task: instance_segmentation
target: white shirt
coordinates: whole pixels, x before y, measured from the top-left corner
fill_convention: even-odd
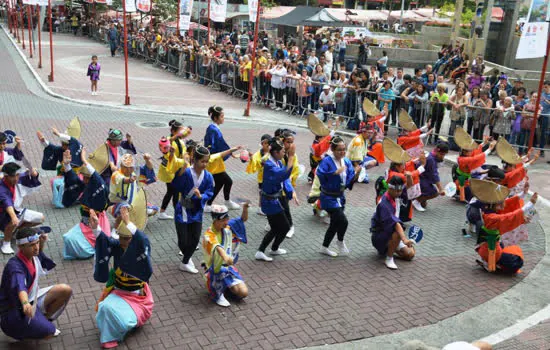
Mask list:
[[[270,72],[272,76],[271,82],[271,86],[274,88],[279,89],[283,88],[283,78],[287,76],[287,72],[286,68],[282,67],[278,68],[279,67],[275,67],[270,70]]]
[[[327,95],[324,90],[320,95],[319,100],[319,102],[323,104],[323,105],[332,104],[334,103],[334,94],[331,90]]]

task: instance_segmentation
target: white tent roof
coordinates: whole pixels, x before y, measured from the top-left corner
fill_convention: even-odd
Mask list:
[[[373,10],[353,10],[334,8],[326,9],[331,15],[341,21],[346,21],[346,11],[350,11],[357,15],[352,15],[348,16],[349,19],[361,22],[378,21],[383,21],[387,20],[388,16],[387,11]]]

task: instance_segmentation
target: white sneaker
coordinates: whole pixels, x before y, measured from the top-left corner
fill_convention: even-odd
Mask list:
[[[283,255],[287,254],[287,251],[284,249],[280,248],[275,251],[272,250],[268,253],[271,255]]]
[[[3,243],[0,249],[2,253],[8,255],[13,254],[15,253],[11,246],[10,242],[3,242]]]
[[[320,214],[319,212],[319,217],[321,218],[328,217],[328,214],[325,210],[321,210]]]
[[[266,223],[266,224],[264,228],[265,231],[268,232],[271,230],[271,227],[269,223],[270,222]]]
[[[56,328],[55,332],[53,336],[56,337],[60,335],[61,333],[61,331],[60,330]]]
[[[192,259],[189,259],[188,265],[193,267],[194,269],[195,267],[194,263]]]
[[[226,207],[230,210],[234,210],[242,208],[241,207],[240,205],[230,200],[225,201],[225,203]]]
[[[206,213],[211,213],[212,209],[211,210],[211,205],[205,205],[203,212]]]
[[[339,255],[344,256],[350,255],[349,254],[350,252],[346,245],[344,241],[338,241],[337,239],[337,246],[339,251]]]
[[[217,305],[224,307],[229,307],[230,305],[230,304],[224,296],[223,293],[218,299],[216,302]]]
[[[195,267],[190,265],[190,263],[186,264],[185,264],[182,262],[180,262],[179,268],[181,271],[188,272],[194,274],[198,273],[198,271]]]
[[[423,208],[421,204],[417,200],[414,200],[413,199],[412,204],[417,211],[421,212],[425,212],[426,210],[427,209]]]
[[[338,255],[337,253],[331,250],[330,249],[323,246],[322,248],[321,246],[320,253],[326,255],[327,255],[331,257],[337,257]]]
[[[386,257],[385,262],[386,267],[388,267],[390,269],[394,270],[398,269],[397,265],[395,264],[394,259],[393,257]]]
[[[290,230],[287,232],[286,237],[287,238],[292,238],[295,232],[295,230],[294,226],[291,226]]]
[[[174,218],[174,217],[167,214],[165,213],[167,212],[161,212],[158,217],[159,220],[170,220]]]
[[[264,252],[258,251],[257,253],[256,251],[255,258],[257,260],[262,260],[268,262],[270,262],[274,259],[272,258],[267,256]]]
[[[257,210],[257,214],[262,216],[266,216],[266,214],[261,210],[263,209],[259,208]]]

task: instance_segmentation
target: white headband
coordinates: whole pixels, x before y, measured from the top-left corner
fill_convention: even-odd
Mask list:
[[[392,189],[401,190],[404,188],[404,185],[396,185],[388,184],[388,188]]]
[[[19,245],[23,245],[28,243],[32,243],[36,241],[40,238],[40,236],[37,232],[35,235],[16,240],[16,244]]]

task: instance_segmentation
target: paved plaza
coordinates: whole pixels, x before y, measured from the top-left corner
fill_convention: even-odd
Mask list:
[[[526,262],[521,274],[513,277],[487,273],[475,265],[474,238],[463,238],[461,232],[465,219],[465,207],[445,197],[430,202],[428,212],[415,214],[413,223],[422,227],[425,233],[413,262],[397,262],[399,270],[389,272],[370,243],[370,219],[375,207],[374,180],[386,170],[384,166],[370,171],[371,184],[357,184],[349,194],[346,210],[350,224],[346,238],[352,254],[345,258],[329,258],[318,253],[327,226],[314,217],[306,199],[310,187],[305,178],[299,179],[297,189],[301,205],[291,207],[297,233],[281,245],[290,252],[271,263],[254,261],[254,254],[264,234],[265,217],[256,215],[253,207],[247,226],[249,243],[242,248],[238,267],[250,289],[250,296],[241,302],[233,302],[231,308],[221,308],[208,300],[204,280],[200,275],[185,274],[178,270],[179,258],[173,221],[150,219],[145,232],[151,240],[154,273],[150,283],[156,307],[149,322],[128,336],[120,349],[227,349],[283,349],[330,345],[340,348],[394,349],[409,336],[436,346],[455,340],[473,340],[483,338],[530,315],[550,302],[547,290],[548,279],[544,222],[548,223],[548,209],[541,205],[541,222],[529,224],[530,240],[522,245]],[[0,30],[0,61],[4,63],[0,75],[0,129],[12,129],[25,140],[24,151],[32,164],[38,167],[43,151],[34,134],[40,129],[52,140],[51,125],[63,130],[71,118],[79,116],[83,126],[81,141],[90,152],[105,139],[109,128],[118,128],[133,135],[139,152],[150,152],[158,159],[157,141],[168,132],[168,127],[142,127],[144,122],[165,123],[184,114],[185,124],[193,126],[193,139],[201,140],[209,123],[205,112],[211,104],[223,105],[229,115],[222,128],[226,139],[231,145],[243,144],[255,151],[262,133],[272,133],[279,125],[296,125],[298,158],[307,167],[312,134],[303,127],[305,121],[272,111],[254,109],[250,121],[240,118],[244,105],[243,101],[195,84],[142,63],[131,61],[130,70],[140,72],[140,78],[131,79],[133,110],[123,110],[120,105],[123,98],[121,59],[99,55],[103,70],[99,97],[87,94],[86,64],[100,45],[85,39],[59,39],[60,45],[56,45],[56,82],[48,85],[54,92],[74,99],[101,102],[104,106],[78,104],[46,95],[4,33]],[[99,349],[99,333],[95,325],[95,305],[103,286],[93,280],[93,261],[63,261],[62,256],[62,235],[79,221],[78,208],[56,209],[52,206],[49,180],[56,174],[41,170],[42,190],[25,199],[27,207],[46,213],[46,224],[53,228],[46,252],[59,264],[44,283],[68,283],[73,287],[74,297],[57,324],[62,334],[55,339],[33,343],[10,344],[5,336],[0,336],[0,348],[67,349]],[[550,349],[549,324],[545,322],[501,344],[497,349]],[[257,202],[256,177],[243,172],[246,165],[237,160],[227,162],[229,175],[234,179],[233,194]],[[531,189],[549,193],[548,165],[544,163],[531,169]],[[159,205],[165,190],[164,184],[158,183],[147,187],[148,201]],[[45,46],[42,69],[37,72],[45,82],[49,69]],[[440,168],[444,184],[450,181],[450,167],[448,163]],[[514,315],[503,314],[516,307],[520,310]],[[442,330],[457,321],[461,327]],[[206,214],[203,230],[211,223]],[[196,262],[202,258],[199,250],[194,257]],[[482,312],[489,307],[495,314]],[[8,260],[0,256],[1,266]]]

